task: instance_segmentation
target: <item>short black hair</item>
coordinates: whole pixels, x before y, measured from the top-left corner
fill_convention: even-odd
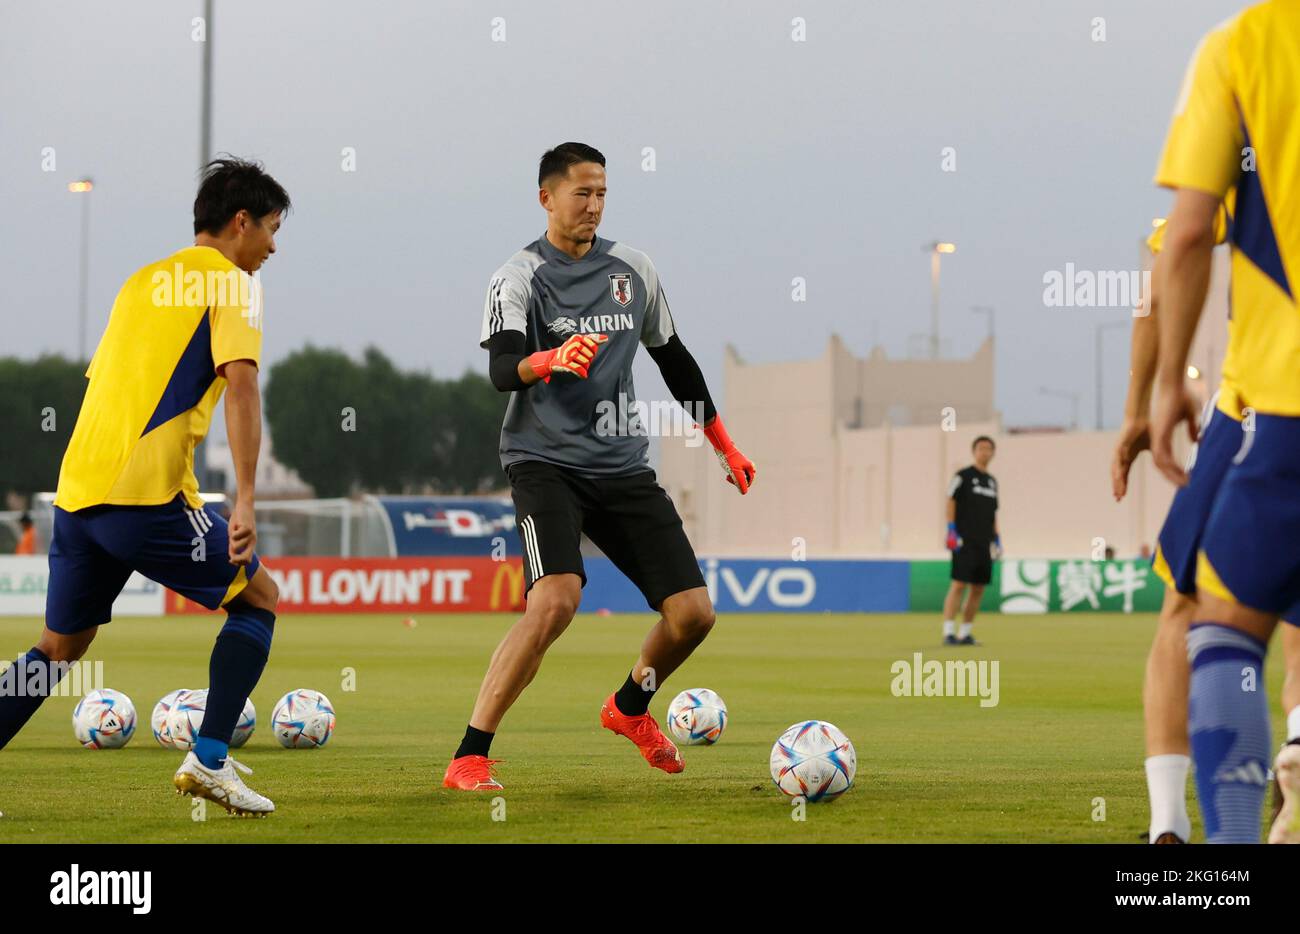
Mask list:
[[[25,528],[33,524],[33,521],[28,513],[24,512],[20,517],[19,522],[21,527]]]
[[[584,162],[592,162],[604,167],[606,163],[605,157],[595,148],[581,142],[565,142],[544,153],[540,160],[538,176],[538,187],[545,187],[547,181],[557,175],[566,176],[570,166]]]
[[[291,204],[289,195],[277,181],[265,172],[261,164],[236,158],[227,154],[204,165],[199,189],[193,207],[195,234],[203,233],[218,234],[240,210],[246,210],[257,221],[274,212],[287,213]]]
[[[982,435],[975,438],[971,446],[972,452],[980,442],[987,441],[996,451],[996,444],[992,438],[986,435]]]

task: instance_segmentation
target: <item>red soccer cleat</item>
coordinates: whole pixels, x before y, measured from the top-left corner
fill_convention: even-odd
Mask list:
[[[642,755],[651,766],[669,773],[681,773],[685,765],[675,744],[663,734],[653,717],[648,713],[637,716],[626,716],[616,708],[614,695],[610,695],[602,707],[600,720],[603,727],[628,738],[637,746]]]
[[[499,791],[504,789],[493,775],[493,765],[502,760],[493,760],[481,755],[466,755],[452,760],[447,769],[443,781],[443,786],[452,789],[472,791]]]

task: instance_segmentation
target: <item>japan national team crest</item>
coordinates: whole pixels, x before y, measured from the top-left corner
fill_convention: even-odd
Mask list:
[[[622,307],[626,307],[631,303],[633,298],[632,279],[631,274],[610,274],[611,292],[614,301]]]

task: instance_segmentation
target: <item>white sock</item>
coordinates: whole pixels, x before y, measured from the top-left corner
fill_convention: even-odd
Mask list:
[[[955,621],[951,620],[945,620],[943,623],[943,634],[945,637],[955,635],[956,627]]]
[[[960,627],[958,634],[958,639],[964,639],[971,635],[973,627],[973,623],[967,622],[963,622]]]
[[[1289,742],[1293,740],[1300,739],[1300,706],[1297,706],[1288,713],[1286,722],[1287,726],[1287,741]]]
[[[1161,834],[1172,832],[1185,842],[1189,841],[1191,827],[1186,805],[1186,781],[1191,762],[1190,756],[1178,754],[1167,754],[1148,757],[1145,762],[1151,814],[1150,829],[1150,842],[1154,843]]]

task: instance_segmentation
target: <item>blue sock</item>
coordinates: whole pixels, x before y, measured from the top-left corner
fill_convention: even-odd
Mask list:
[[[217,768],[228,753],[228,745],[245,704],[261,676],[268,658],[275,618],[274,613],[248,606],[236,600],[227,606],[228,618],[215,643],[210,660],[207,704],[195,755],[207,768]]]
[[[1187,644],[1191,668],[1189,716],[1189,733],[1199,800],[1208,843],[1260,843],[1261,814],[1265,796],[1270,747],[1269,710],[1263,680],[1263,663],[1266,646],[1242,631],[1215,623],[1197,623],[1189,629]]]
[[[228,756],[229,749],[228,743],[201,735],[197,739],[194,748],[195,755],[205,767],[215,770],[219,769],[223,760]]]
[[[16,661],[0,677],[0,750],[4,747],[21,729],[53,690],[66,670],[64,665],[51,665],[48,657],[37,648],[33,648]],[[40,676],[35,673],[36,666],[46,666],[46,673]]]

